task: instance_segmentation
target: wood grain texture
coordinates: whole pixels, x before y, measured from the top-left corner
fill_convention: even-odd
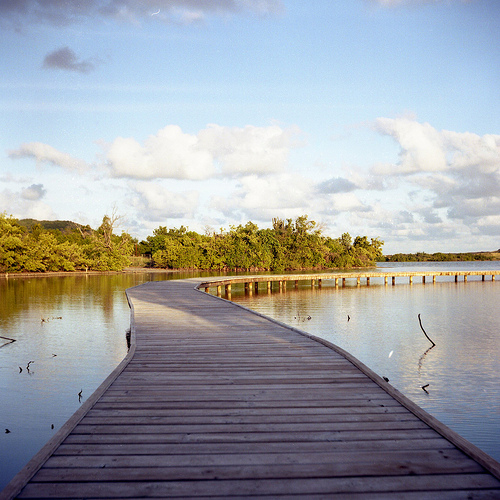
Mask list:
[[[406,401],[393,388],[339,349],[231,303],[197,291],[193,279],[149,283],[127,290],[132,309],[132,354],[118,373],[99,391],[58,444],[43,456],[35,474],[16,489],[5,489],[0,498],[106,498],[282,498],[445,498],[500,498],[500,481],[495,475],[497,463],[483,454],[479,461],[470,457],[472,447],[464,451],[448,438],[446,428]]]

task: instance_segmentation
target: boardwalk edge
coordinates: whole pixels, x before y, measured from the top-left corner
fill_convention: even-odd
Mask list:
[[[134,309],[132,304],[126,291],[125,291],[130,310],[130,327],[131,331],[130,340],[130,347],[128,353],[120,363],[108,376],[101,384],[84,402],[52,437],[29,461],[14,477],[0,493],[0,500],[10,500],[15,498],[32,478],[40,469],[52,454],[92,408],[101,396],[121,373],[128,364],[134,355],[136,346],[135,335]]]
[[[206,294],[215,299],[225,301],[259,316],[301,335],[309,338],[331,349],[341,355],[358,368],[386,392],[433,429],[446,439],[472,458],[498,479],[500,479],[500,463],[456,432],[444,424],[419,406],[411,400],[363,363],[348,352],[333,343],[275,319],[253,310],[241,304],[207,293],[199,288],[204,284],[200,284],[194,287],[197,292]]]

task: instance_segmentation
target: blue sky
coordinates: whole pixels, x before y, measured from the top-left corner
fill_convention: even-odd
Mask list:
[[[305,214],[320,224],[325,234],[336,237],[345,232],[383,239],[385,253],[493,250],[500,248],[500,4],[497,0],[292,0],[86,0],[78,3],[59,0],[16,0],[0,4],[0,211],[19,218],[68,219],[97,227],[105,214],[122,214],[119,228],[142,240],[159,226],[184,227],[203,233],[251,221],[268,228],[273,217],[292,218]]]

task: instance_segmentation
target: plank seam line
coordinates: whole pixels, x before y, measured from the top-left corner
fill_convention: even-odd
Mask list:
[[[472,458],[498,479],[500,479],[500,463],[474,445],[423,409],[403,394],[363,363],[351,354],[340,347],[326,340],[253,310],[239,303],[233,302],[221,297],[215,296],[201,290],[202,283],[195,285],[194,290],[214,299],[222,301],[250,312],[292,331],[306,337],[327,347],[341,355],[359,369],[387,393],[430,427],[461,450]]]

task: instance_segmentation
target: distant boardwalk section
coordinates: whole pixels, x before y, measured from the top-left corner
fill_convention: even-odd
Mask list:
[[[234,304],[194,289],[203,280],[175,280],[148,283],[127,290],[132,310],[131,352],[122,364],[32,461],[14,478],[0,498],[105,498],[338,498],[417,499],[500,498],[499,464],[399,394],[395,389],[341,349]]]
[[[199,285],[208,293],[211,288],[216,288],[218,297],[222,295],[222,287],[224,287],[226,297],[230,297],[232,284],[244,283],[245,290],[258,292],[262,290],[262,286],[265,285],[265,291],[270,292],[274,289],[284,292],[289,284],[294,284],[297,288],[300,282],[309,282],[312,287],[316,285],[320,287],[324,281],[333,281],[336,287],[340,285],[345,286],[347,281],[355,281],[358,286],[363,283],[370,285],[371,280],[388,284],[390,279],[391,284],[395,285],[397,279],[407,279],[409,284],[413,284],[415,278],[420,279],[424,285],[428,277],[433,283],[453,277],[456,283],[460,280],[467,282],[468,278],[495,281],[495,277],[500,275],[500,271],[496,270],[478,271],[407,271],[399,272],[395,271],[383,272],[342,272],[299,275],[292,274],[237,277],[224,277],[211,279]]]

